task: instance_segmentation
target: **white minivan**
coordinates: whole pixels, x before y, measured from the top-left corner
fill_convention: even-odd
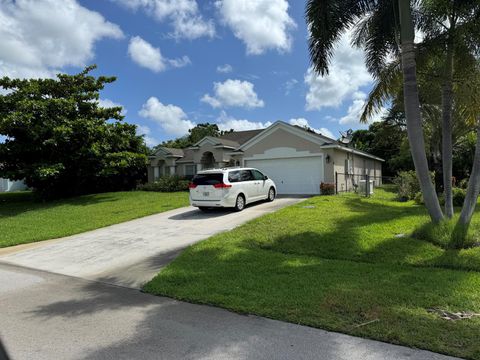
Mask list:
[[[216,169],[201,171],[196,174],[189,185],[190,193],[190,201],[191,205],[197,207],[201,210],[206,210],[213,207],[229,207],[233,208],[237,211],[242,211],[248,203],[264,200],[273,201],[276,195],[276,187],[274,182],[258,170],[251,168],[228,168],[224,169]]]

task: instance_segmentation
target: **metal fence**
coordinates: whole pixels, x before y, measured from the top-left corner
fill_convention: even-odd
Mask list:
[[[335,193],[337,194],[345,192],[353,192],[361,194],[366,196],[370,196],[373,192],[374,188],[384,185],[393,183],[393,177],[374,176],[367,174],[363,175],[359,174],[351,174],[335,172]]]

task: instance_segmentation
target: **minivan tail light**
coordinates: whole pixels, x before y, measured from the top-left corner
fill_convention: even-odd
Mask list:
[[[189,189],[194,189],[198,186],[192,182],[190,183],[189,184]]]
[[[222,183],[217,183],[219,184],[215,184],[214,187],[215,188],[219,189],[222,188],[231,188],[232,186],[233,185]]]

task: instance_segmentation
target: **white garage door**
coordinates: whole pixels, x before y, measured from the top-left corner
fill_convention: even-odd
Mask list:
[[[256,168],[264,173],[276,183],[278,194],[319,194],[320,190],[319,187],[324,178],[322,157],[306,157],[277,159],[255,160],[246,160],[244,166]]]

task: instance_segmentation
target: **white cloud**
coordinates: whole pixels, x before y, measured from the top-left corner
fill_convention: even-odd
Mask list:
[[[364,61],[364,55],[363,51],[351,46],[350,42],[351,32],[347,32],[342,37],[335,50],[335,54],[331,63],[329,74],[323,77],[319,75],[310,67],[305,75],[304,81],[308,87],[306,98],[306,110],[319,110],[325,107],[338,107],[362,87],[371,83],[372,79],[365,66]]]
[[[138,36],[136,36],[131,38],[128,48],[128,53],[133,61],[139,65],[155,72],[160,72],[166,70],[169,65],[176,68],[183,67],[191,63],[190,59],[186,55],[178,59],[168,59],[163,57],[159,48],[154,47],[148,42]]]
[[[125,116],[127,114],[127,110],[122,104],[118,103],[115,102],[109,99],[105,98],[106,99],[100,99],[98,100],[99,106],[105,108],[118,107],[122,107],[122,111],[121,114]]]
[[[168,61],[171,66],[175,68],[179,68],[184,67],[191,64],[191,61],[189,57],[185,55],[183,57],[175,59],[169,59]]]
[[[149,119],[156,122],[168,134],[179,136],[185,135],[189,129],[193,128],[196,124],[189,120],[185,112],[179,107],[171,104],[165,105],[160,102],[156,97],[150,97],[145,104],[144,103],[139,113],[141,117]]]
[[[293,89],[298,83],[298,82],[299,81],[294,78],[291,79],[287,81],[286,82],[284,86],[285,86],[285,95],[289,95],[290,93]]]
[[[149,147],[153,147],[159,144],[161,142],[155,138],[151,136],[151,130],[148,126],[142,125],[137,125],[136,131],[138,136],[143,136],[145,141],[145,144]]]
[[[87,9],[74,0],[20,0],[14,1],[0,0],[0,73],[7,76],[24,78],[37,77],[51,77],[62,68],[68,66],[83,67],[94,58],[94,49],[95,43],[104,38],[111,38],[118,39],[124,37],[121,29],[116,25],[107,21],[98,13]]]
[[[255,122],[244,119],[237,119],[233,117],[226,114],[226,112],[222,111],[218,120],[217,124],[220,130],[227,130],[233,129],[237,131],[241,131],[259,129],[263,129],[269,127],[273,122],[264,122],[266,123],[259,122]]]
[[[247,48],[247,54],[252,54],[256,55],[261,54],[268,50],[289,51],[291,47],[292,39],[290,31],[296,27],[294,20],[289,16],[288,11],[289,5],[286,0],[260,0],[250,1],[228,0],[217,0],[215,4],[218,9],[223,22],[230,27],[236,37],[244,42]]]
[[[342,125],[359,125],[361,121],[359,121],[365,105],[367,95],[360,91],[353,94],[353,100],[347,111],[346,115],[339,119],[339,123]],[[378,113],[369,120],[370,123],[373,122],[381,121],[383,116],[385,116],[388,109],[382,108]]]
[[[112,0],[130,9],[135,10],[141,9],[161,22],[168,21],[173,28],[172,37],[177,38],[195,39],[204,36],[212,38],[215,34],[215,29],[213,21],[204,19],[201,15],[196,0]]]
[[[333,139],[335,138],[332,132],[326,128],[323,127],[318,129],[310,125],[307,119],[303,118],[293,118],[289,120],[289,124],[303,127],[301,128],[307,127],[320,134],[328,137]]]
[[[231,73],[233,71],[233,67],[229,64],[223,64],[225,65],[221,65],[217,66],[217,69],[216,69],[218,73]]]
[[[254,85],[247,81],[235,80],[229,79],[222,83],[216,82],[214,84],[214,96],[206,94],[202,97],[201,101],[210,104],[213,108],[228,107],[234,107],[255,108],[264,106],[264,100],[259,99],[254,89]]]

